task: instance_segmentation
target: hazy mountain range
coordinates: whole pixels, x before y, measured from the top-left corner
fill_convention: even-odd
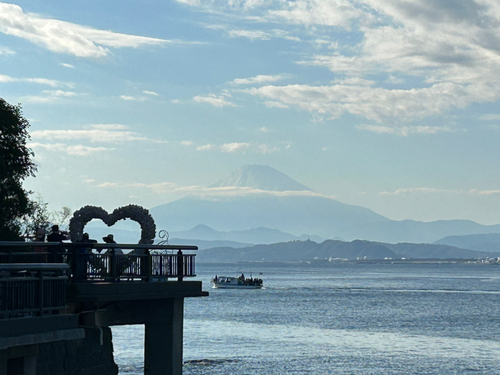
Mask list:
[[[303,233],[324,238],[338,238],[348,241],[359,239],[391,243],[405,242],[424,243],[431,243],[449,236],[479,234],[500,233],[500,225],[486,226],[467,220],[446,220],[430,222],[422,222],[410,220],[393,221],[366,208],[342,203],[336,200],[316,194],[312,190],[269,166],[255,165],[247,165],[209,187],[205,195],[191,195],[172,202],[154,207],[150,211],[156,221],[158,229],[167,229],[173,238],[209,241],[232,241],[242,243],[270,243],[270,238],[276,235],[276,240],[283,241],[294,239],[303,239]],[[279,238],[278,232],[288,234],[294,238]],[[194,235],[190,228],[199,228],[192,230],[198,234]]]

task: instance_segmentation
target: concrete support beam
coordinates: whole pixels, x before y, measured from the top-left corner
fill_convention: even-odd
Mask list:
[[[183,299],[173,299],[171,303],[165,306],[169,311],[158,311],[152,316],[151,314],[145,324],[145,350],[144,375],[182,375],[183,351],[183,325],[184,303]]]

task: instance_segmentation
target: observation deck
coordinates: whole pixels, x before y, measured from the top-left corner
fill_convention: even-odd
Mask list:
[[[37,374],[37,360],[38,346],[51,341],[82,340],[85,335],[84,327],[109,327],[114,325],[145,324],[145,352],[144,373],[150,375],[169,374],[182,375],[182,355],[184,298],[208,296],[202,289],[202,282],[188,280],[195,275],[195,254],[189,252],[197,250],[197,246],[75,243],[29,242],[0,242],[0,373],[14,363],[26,374]],[[52,372],[57,375],[65,372]]]

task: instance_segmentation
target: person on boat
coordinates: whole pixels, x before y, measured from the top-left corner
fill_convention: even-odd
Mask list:
[[[214,280],[216,282],[218,282],[218,277],[219,276],[215,275]]]

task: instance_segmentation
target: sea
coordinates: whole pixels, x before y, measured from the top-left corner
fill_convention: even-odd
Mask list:
[[[203,281],[203,289],[210,293],[209,297],[185,299],[184,344],[184,375],[225,374],[229,375],[288,374],[500,374],[500,266],[474,263],[390,263],[341,262],[318,264],[197,264],[197,280]],[[122,375],[143,375],[144,326],[113,327],[115,360]],[[263,278],[265,288],[260,290],[211,289],[210,281],[213,276],[237,276],[241,274]]]

